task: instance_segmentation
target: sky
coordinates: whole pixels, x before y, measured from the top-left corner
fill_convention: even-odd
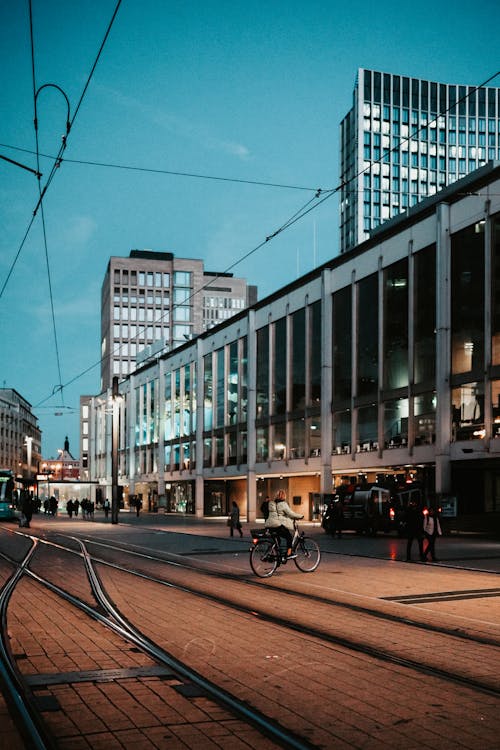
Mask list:
[[[32,67],[29,0],[0,0],[0,154],[37,171],[33,94],[36,90],[41,181],[43,189],[64,136],[67,111],[61,88],[68,98],[72,123],[63,160],[50,181],[38,212],[39,182],[33,173],[0,159],[0,386],[15,389],[32,405],[42,431],[42,457],[55,457],[68,435],[73,456],[79,457],[79,395],[99,393],[100,292],[109,256],[128,256],[131,249],[151,249],[204,260],[206,271],[230,271],[257,286],[260,299],[338,254],[338,202],[336,194],[256,252],[251,252],[312,198],[316,189],[335,189],[339,179],[339,124],[351,106],[357,69],[362,67],[449,83],[480,85],[499,69],[498,37],[500,5],[496,0],[484,0],[477,10],[468,1],[396,2],[317,0],[299,1],[181,0],[123,0],[82,100],[81,97],[117,4],[116,0],[31,0],[34,58]],[[164,174],[158,171],[203,175],[203,178]],[[270,183],[284,187],[249,184],[242,181]],[[489,85],[500,86],[499,76]]]

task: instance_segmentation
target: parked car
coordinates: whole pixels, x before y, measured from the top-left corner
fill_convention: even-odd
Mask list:
[[[346,495],[343,500],[343,530],[352,530],[374,536],[379,532],[387,533],[396,528],[394,512],[392,507],[390,491],[381,487],[373,486],[367,489],[355,489],[350,495]]]

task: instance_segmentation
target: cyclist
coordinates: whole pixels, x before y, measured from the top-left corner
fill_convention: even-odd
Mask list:
[[[292,559],[297,556],[293,552],[292,548],[293,538],[292,534],[294,530],[293,521],[302,519],[304,516],[293,511],[288,504],[286,500],[286,495],[284,490],[279,490],[274,499],[269,501],[269,515],[265,522],[265,526],[276,531],[280,537],[286,539],[287,547],[287,558]]]

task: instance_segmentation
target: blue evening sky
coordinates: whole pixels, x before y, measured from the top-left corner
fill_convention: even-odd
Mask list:
[[[43,457],[54,457],[68,434],[73,455],[78,456],[78,396],[98,392],[100,345],[100,290],[109,257],[147,248],[203,259],[207,270],[225,271],[265,239],[314,195],[310,192],[71,163],[87,161],[325,189],[338,185],[339,123],[350,107],[357,68],[365,67],[450,83],[481,84],[499,69],[500,4],[495,0],[480,3],[431,1],[374,3],[370,0],[346,3],[329,0],[248,2],[215,0],[123,0],[109,37],[69,135],[65,160],[49,185],[44,201],[45,226],[60,367],[58,371],[41,212],[22,243],[39,196],[36,176],[2,160],[0,166],[0,290],[11,273],[0,299],[1,384],[18,390],[34,407],[43,430]],[[64,89],[73,115],[116,5],[115,0],[32,0],[36,88],[50,82]],[[28,0],[0,0],[0,154],[34,168],[33,90]],[[259,287],[259,299],[338,254],[338,202],[336,196],[231,270]],[[66,111],[63,95],[48,87],[38,95],[40,153],[56,155],[65,129]],[[50,172],[52,160],[41,157],[42,186]],[[64,392],[49,398],[60,382]],[[490,83],[500,87],[500,77]]]

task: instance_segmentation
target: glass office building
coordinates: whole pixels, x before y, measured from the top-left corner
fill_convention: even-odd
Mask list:
[[[500,159],[500,89],[441,83],[359,68],[353,95],[353,106],[341,123],[340,130],[341,197],[340,202],[340,246],[342,252],[351,249],[368,237],[371,231],[385,221],[403,212],[490,161]]]
[[[419,482],[428,497],[456,498],[459,517],[500,522],[500,166],[499,162],[488,164],[380,227],[366,242],[334,259],[173,351],[142,365],[120,383],[118,475],[125,499],[140,494],[145,507],[206,517],[226,514],[233,498],[250,522],[258,516],[261,498],[283,487],[292,505],[309,520],[317,518],[316,493],[330,493],[347,483]],[[111,459],[110,390],[89,401],[89,475],[110,495]]]

